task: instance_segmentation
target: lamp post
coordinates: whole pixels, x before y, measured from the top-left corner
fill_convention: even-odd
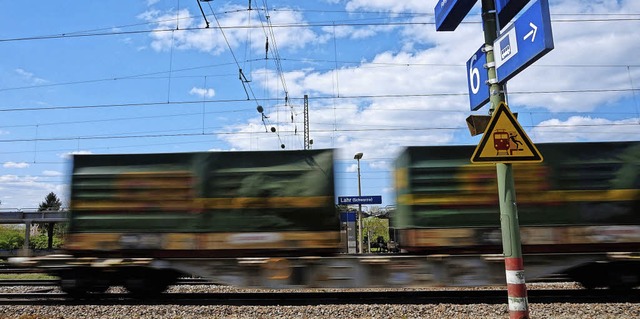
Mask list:
[[[363,248],[362,225],[362,206],[359,202],[358,207],[358,253],[362,254],[363,252]],[[359,152],[361,153],[356,153],[354,157],[357,161],[358,183],[358,196],[361,196],[361,189],[360,166],[360,160],[363,156],[363,153]]]

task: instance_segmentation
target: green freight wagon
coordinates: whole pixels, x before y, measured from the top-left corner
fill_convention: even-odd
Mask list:
[[[168,154],[74,155],[71,188],[71,202],[70,225],[66,249],[75,256],[146,257],[214,257],[268,255],[292,256],[335,253],[340,250],[339,222],[334,203],[333,151],[329,150],[307,150],[303,151],[227,152],[172,153]]]
[[[637,252],[640,245],[640,142],[598,142],[594,143],[557,143],[536,145],[545,160],[539,164],[513,164],[517,204],[524,253],[593,252],[614,251]],[[397,210],[392,219],[393,227],[397,229],[401,247],[411,252],[432,253],[498,253],[502,251],[495,164],[471,164],[469,160],[474,150],[474,146],[434,146],[430,147],[409,147],[397,158],[396,166]]]

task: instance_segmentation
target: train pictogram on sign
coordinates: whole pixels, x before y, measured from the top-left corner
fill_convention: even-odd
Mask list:
[[[508,132],[504,129],[497,129],[493,134],[494,147],[496,150],[496,155],[508,155],[512,156],[516,152],[520,151],[524,151],[523,147],[523,142],[519,140],[517,132]]]
[[[519,124],[505,103],[501,103],[495,111],[480,142],[471,159],[471,163],[481,163],[492,162],[496,163],[525,162],[541,162],[543,159],[539,152]]]

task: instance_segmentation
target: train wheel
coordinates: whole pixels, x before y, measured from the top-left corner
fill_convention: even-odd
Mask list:
[[[624,290],[628,290],[632,289],[640,284],[640,273],[637,268],[637,264],[635,263],[619,262],[621,263],[614,263],[609,269],[608,276],[609,274],[609,280],[608,287],[611,289]]]
[[[580,283],[584,288],[589,289],[594,289],[607,286],[607,278],[602,276],[607,273],[606,266],[602,264],[590,264],[588,265],[576,268],[569,272],[569,276],[575,281]]]
[[[569,274],[573,279],[580,283],[584,287],[588,289],[603,288],[607,288],[619,290],[625,290],[634,288],[640,284],[640,271],[637,262],[610,262],[608,263],[599,263],[591,264],[574,269]]]
[[[137,297],[142,298],[157,295],[163,293],[169,285],[175,283],[177,276],[172,272],[149,269],[135,269],[128,272],[124,281],[125,288],[133,295]]]
[[[101,279],[100,272],[90,271],[88,270],[72,269],[59,274],[60,280],[60,286],[62,291],[76,298],[81,298],[88,297],[92,294],[99,293],[104,293],[109,288],[109,284],[107,280]]]

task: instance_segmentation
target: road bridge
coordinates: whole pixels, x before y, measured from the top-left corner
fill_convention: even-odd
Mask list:
[[[67,211],[39,211],[36,209],[4,209],[0,211],[0,224],[25,224],[25,240],[22,251],[19,253],[22,255],[31,255],[31,252],[29,248],[30,242],[30,232],[32,224],[47,224],[48,236],[48,249],[52,249],[53,235],[53,231],[55,223],[63,222],[67,222]]]

